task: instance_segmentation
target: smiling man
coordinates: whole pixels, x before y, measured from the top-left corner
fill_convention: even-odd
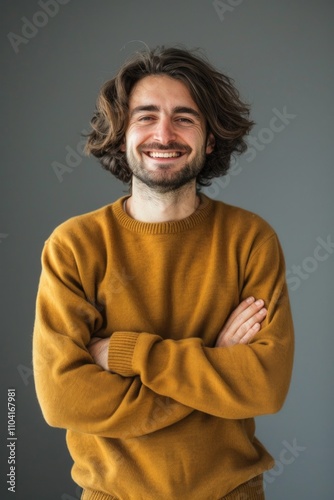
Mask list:
[[[200,172],[205,161],[205,155],[213,150],[213,138],[211,133],[211,144],[206,146],[205,142],[205,120],[191,97],[187,88],[183,83],[168,76],[150,76],[136,83],[129,101],[130,115],[130,121],[126,134],[126,149],[124,145],[122,150],[126,151],[128,162],[134,176],[142,182],[160,193],[173,192],[194,180]],[[160,104],[141,104],[146,102],[152,102]]]
[[[177,500],[264,499],[262,474],[275,464],[272,458],[255,436],[254,416],[277,412],[284,402],[290,382],[293,357],[293,328],[285,277],[284,258],[275,232],[263,219],[252,213],[209,198],[200,192],[200,187],[228,171],[232,155],[246,150],[245,137],[252,127],[247,106],[241,101],[232,81],[194,52],[173,48],[159,48],[134,55],[101,90],[86,147],[113,175],[130,185],[130,194],[94,212],[73,218],[58,227],[44,245],[42,273],[38,292],[34,336],[34,368],[37,394],[45,418],[50,425],[67,429],[67,443],[74,462],[72,477],[83,489],[83,500]]]
[[[148,76],[136,83],[129,99],[129,123],[125,136],[125,142],[120,149],[126,153],[127,161],[133,175],[132,188],[139,196],[131,196],[127,202],[128,213],[136,219],[149,221],[172,220],[190,215],[200,202],[196,194],[196,179],[202,169],[206,155],[213,151],[214,138],[211,133],[207,139],[205,120],[184,83],[168,76],[156,76]]]

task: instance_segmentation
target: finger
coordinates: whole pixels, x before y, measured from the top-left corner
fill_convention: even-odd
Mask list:
[[[100,348],[99,345],[96,345],[98,342],[94,340],[94,341],[90,343],[87,347],[88,351],[93,358],[95,359],[95,357],[98,353]],[[102,339],[97,339],[100,340]]]
[[[220,333],[215,344],[218,346],[226,346],[226,345],[238,343],[241,338],[245,335],[255,322],[260,322],[264,320],[265,314],[262,318],[263,310],[259,316],[255,316],[261,309],[264,303],[263,299],[256,300],[251,296],[244,300],[239,305],[231,314]],[[233,338],[236,334],[238,335],[234,338]],[[243,326],[246,322],[247,324]]]
[[[94,336],[96,337],[92,337],[88,345],[88,346],[92,345],[97,342],[103,339],[99,337]]]
[[[267,314],[267,310],[263,307],[261,310],[252,316],[246,321],[241,325],[232,337],[234,341],[238,343],[242,340],[244,336],[248,334],[249,330],[250,332],[254,326],[254,325],[259,324],[261,325],[261,323],[265,318]]]
[[[229,317],[225,325],[226,328],[230,328],[229,327],[238,316],[244,311],[252,304],[255,302],[255,298],[251,296],[241,302]]]
[[[233,335],[229,335],[225,334],[218,337],[216,344],[216,347],[224,347],[231,346],[239,344],[248,344],[259,330],[261,329],[261,323],[254,318],[253,323],[248,322],[248,326],[244,325]],[[266,314],[266,311],[260,315],[262,322]]]
[[[259,331],[261,327],[260,323],[255,323],[249,331],[240,339],[239,343],[242,344],[248,344]]]
[[[258,299],[240,312],[232,319],[232,317],[231,316],[232,321],[228,326],[228,328],[230,328],[235,332],[244,324],[251,318],[258,313],[261,308],[263,308],[264,302],[262,299]],[[237,311],[238,307],[237,309],[234,311]]]

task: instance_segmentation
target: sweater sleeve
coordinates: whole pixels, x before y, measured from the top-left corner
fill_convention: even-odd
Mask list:
[[[193,410],[167,397],[156,394],[153,390],[142,384],[138,376],[125,378],[119,374],[112,374],[95,364],[86,347],[90,341],[92,335],[96,333],[104,326],[102,317],[97,307],[87,301],[80,279],[74,256],[68,249],[65,250],[51,238],[47,241],[42,254],[42,270],[37,297],[33,342],[33,359],[35,386],[39,403],[48,425],[106,437],[127,438],[142,436],[171,425],[189,415]]]
[[[139,375],[144,386],[161,395],[170,397],[185,405],[209,414],[228,419],[239,419],[277,412],[283,405],[289,386],[292,369],[294,344],[293,335],[293,326],[286,283],[284,258],[277,238],[274,234],[256,248],[249,258],[244,270],[243,285],[240,301],[249,296],[264,299],[268,312],[260,331],[248,345],[237,345],[229,347],[206,347],[201,338],[190,338],[182,340],[163,339],[155,334],[147,333],[116,332],[111,337],[109,347],[109,366],[111,371],[128,376]],[[132,350],[125,350],[125,343],[131,339]]]

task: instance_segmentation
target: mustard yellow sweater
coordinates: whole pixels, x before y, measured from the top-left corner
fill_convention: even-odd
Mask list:
[[[278,412],[284,402],[290,381],[293,356],[293,330],[281,247],[271,227],[257,215],[201,195],[202,202],[198,210],[184,220],[162,223],[144,223],[130,218],[122,209],[124,198],[94,212],[73,218],[58,227],[45,244],[42,260],[42,273],[38,292],[34,336],[34,369],[37,394],[45,419],[50,425],[67,429],[67,443],[74,462],[72,477],[84,490],[84,500],[217,500],[231,493],[227,498],[239,498],[231,490],[247,494],[249,499],[258,498],[250,480],[273,466],[273,459],[254,435],[254,416]],[[241,300],[251,295],[265,300],[268,313],[261,330],[250,344],[218,348],[214,347],[217,336],[227,318]],[[86,347],[93,335],[109,338],[109,373],[95,364]]]

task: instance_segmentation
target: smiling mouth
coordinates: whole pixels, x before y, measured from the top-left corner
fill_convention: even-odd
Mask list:
[[[180,152],[170,152],[158,151],[160,152],[154,151],[146,151],[145,154],[151,158],[163,158],[161,159],[168,158],[177,158],[181,157],[184,153]]]

